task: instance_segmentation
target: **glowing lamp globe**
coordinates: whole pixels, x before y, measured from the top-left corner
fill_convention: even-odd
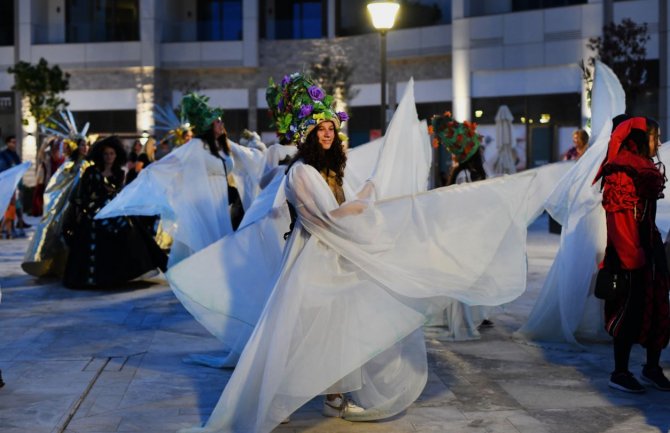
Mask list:
[[[399,9],[399,4],[391,1],[375,1],[367,4],[367,8],[371,16],[374,27],[379,30],[387,30],[393,27],[396,15]]]

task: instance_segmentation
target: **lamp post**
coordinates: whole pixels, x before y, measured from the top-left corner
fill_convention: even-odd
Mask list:
[[[380,33],[381,41],[381,114],[380,116],[382,136],[386,131],[386,41],[386,33],[393,27],[396,15],[399,9],[399,3],[392,1],[374,1],[367,4],[367,8],[372,19],[373,25]]]

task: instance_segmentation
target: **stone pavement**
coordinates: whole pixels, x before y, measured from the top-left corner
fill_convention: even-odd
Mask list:
[[[96,433],[129,432],[164,433],[205,422],[231,373],[182,363],[181,359],[189,353],[220,354],[219,343],[192,319],[161,280],[134,285],[131,290],[112,293],[67,290],[57,281],[37,280],[21,272],[20,263],[27,243],[25,239],[0,241],[0,284],[3,298],[0,307],[0,367],[7,385],[0,390],[0,433]],[[531,229],[529,237],[529,290],[494,318],[495,327],[483,331],[483,340],[455,343],[444,341],[441,328],[426,328],[430,368],[429,383],[420,399],[401,415],[381,422],[355,423],[320,416],[321,399],[315,399],[292,416],[291,421],[275,430],[282,433],[342,433],[346,432],[423,433],[512,433],[575,432],[579,433],[670,432],[670,393],[649,390],[645,395],[630,395],[607,388],[608,373],[612,367],[609,344],[591,344],[581,351],[570,347],[532,345],[512,340],[511,335],[527,317],[558,247],[558,236],[547,233],[547,218],[539,220]],[[643,351],[636,348],[631,364],[636,373],[643,360]],[[663,354],[663,366],[670,369],[669,351]]]

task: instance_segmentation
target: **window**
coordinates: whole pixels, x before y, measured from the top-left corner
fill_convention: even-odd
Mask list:
[[[14,44],[14,0],[0,0],[0,46],[10,46]]]
[[[521,11],[536,9],[541,9],[557,7],[569,6],[581,4],[586,4],[588,0],[512,0],[512,9],[514,12]]]
[[[394,29],[409,28],[446,24],[451,23],[451,0],[406,0],[401,2],[400,10],[396,18]],[[348,36],[369,33],[375,31],[367,10],[368,0],[336,0],[337,13],[336,34],[340,36]]]
[[[66,0],[66,41],[72,43],[127,41],[139,41],[139,11],[138,0]]]
[[[198,24],[197,28],[199,41],[217,41],[242,40],[242,0],[198,0],[197,9],[197,14]]]
[[[73,113],[78,125],[85,125],[88,121],[90,124],[89,133],[108,134],[137,134],[136,117],[136,110],[97,110],[95,111],[79,111]]]
[[[294,0],[290,1],[266,0],[261,0],[261,37],[268,39],[312,39],[325,37],[326,32],[326,0]]]

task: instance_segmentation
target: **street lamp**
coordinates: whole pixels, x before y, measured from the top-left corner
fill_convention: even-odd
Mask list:
[[[381,130],[383,136],[386,131],[386,32],[393,27],[396,15],[399,9],[399,3],[392,1],[374,1],[367,4],[367,8],[372,19],[373,25],[379,32],[381,37]]]

